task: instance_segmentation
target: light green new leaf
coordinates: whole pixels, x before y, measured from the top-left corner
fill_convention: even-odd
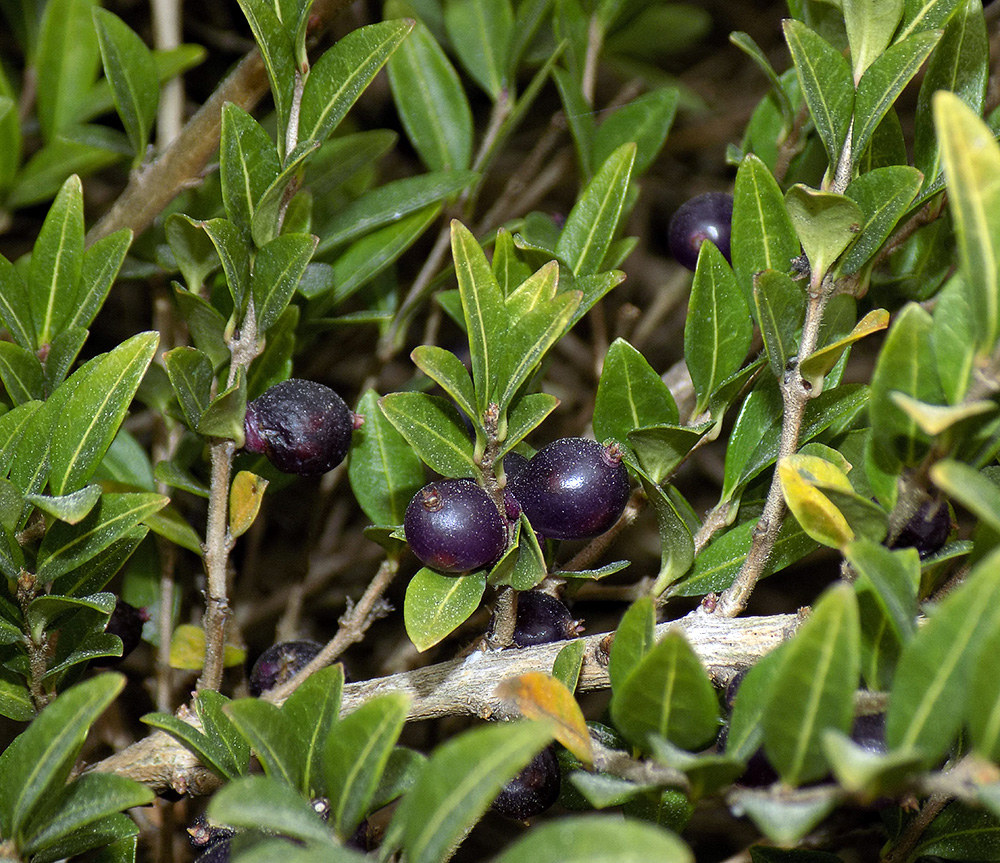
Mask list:
[[[850,66],[842,54],[819,35],[804,24],[793,19],[786,19],[783,23],[784,34],[799,78],[803,93],[817,130],[826,150],[831,170],[837,165],[851,121],[855,95]]]
[[[417,22],[410,34],[389,59],[387,66],[393,98],[407,134],[425,165],[432,170],[468,169],[471,162],[473,131],[472,115],[467,96],[454,69],[443,50],[423,23]],[[403,12],[404,6],[388,3],[384,11],[387,17]]]
[[[636,151],[635,142],[620,145],[603,163],[581,194],[566,220],[554,250],[557,257],[566,263],[575,276],[597,273],[612,242],[624,208]]]
[[[395,525],[402,523],[406,507],[412,497],[424,484],[424,470],[421,460],[379,408],[377,395],[372,389],[362,396],[356,411],[365,417],[364,425],[354,431],[348,467],[348,475],[352,490],[364,512],[373,523]]]
[[[935,124],[940,139],[951,210],[956,226],[961,266],[976,309],[977,345],[981,350],[991,350],[997,338],[1000,258],[1000,150],[986,124],[955,94],[941,90],[933,99]]]
[[[378,403],[385,416],[413,448],[424,462],[438,473],[450,477],[476,477],[480,471],[473,459],[473,444],[458,412],[449,400],[415,392],[396,392],[382,397]]]
[[[48,343],[62,330],[73,309],[82,267],[84,252],[84,234],[82,185],[78,176],[72,175],[64,183],[51,207],[36,241],[32,254],[28,278],[28,296],[36,331],[34,347],[39,348]]]
[[[299,125],[299,139],[302,144],[320,143],[326,140],[361,94],[414,26],[413,20],[390,20],[361,27],[350,32],[324,53],[311,69],[303,91]]]
[[[978,518],[1000,533],[1000,488],[986,476],[964,463],[949,459],[944,459],[934,464],[931,470],[932,482],[950,498],[960,503]]]
[[[903,13],[904,0],[845,0],[843,7],[846,28],[853,64],[855,81],[861,80],[865,71],[883,52],[890,42]]]
[[[773,684],[762,720],[765,751],[784,781],[796,785],[820,778],[828,770],[822,748],[822,734],[829,727],[848,733],[853,717],[853,695],[860,679],[860,628],[855,594],[849,585],[841,584],[828,589],[815,605],[811,614],[786,649],[780,677]]]
[[[390,833],[401,833],[403,847],[410,863],[445,863],[505,784],[524,767],[552,737],[547,725],[533,722],[507,722],[490,724],[454,737],[435,750],[396,812],[390,827]]]
[[[860,231],[863,220],[862,212],[856,203],[847,196],[815,190],[801,184],[796,184],[785,194],[785,205],[811,267],[810,284],[815,289],[834,262]]]
[[[617,339],[610,347],[606,355],[596,396],[593,419],[595,437],[602,442],[610,437],[624,443],[630,431],[647,426],[676,423],[679,416],[676,404],[667,386],[640,353],[623,339]]]
[[[75,390],[57,420],[51,443],[49,483],[54,495],[61,495],[81,488],[97,467],[114,438],[155,351],[158,341],[158,333],[139,333],[96,361],[93,370]]]
[[[711,396],[722,382],[738,370],[746,357],[753,337],[753,323],[747,303],[731,268],[714,244],[705,241],[701,248],[689,299],[684,334],[684,355],[698,399],[693,412],[696,417],[705,410]]]
[[[91,725],[122,690],[126,681],[122,674],[102,674],[65,691],[41,712],[27,729],[12,742],[0,757],[0,833],[20,843],[24,838],[24,829],[37,808],[52,799],[70,774]]]
[[[110,84],[113,100],[135,154],[136,164],[142,161],[149,141],[150,131],[156,118],[159,96],[159,77],[152,53],[137,34],[117,16],[106,10],[95,7],[93,14],[106,78]]]
[[[101,497],[101,487],[96,484],[92,484],[65,496],[54,497],[42,495],[26,495],[25,500],[52,516],[69,524],[77,524],[88,514]]]
[[[413,576],[407,588],[404,600],[403,616],[407,634],[418,651],[423,651],[436,644],[456,629],[478,608],[486,587],[486,576],[484,572],[478,572],[467,575],[443,575],[424,566]]]
[[[494,102],[498,101],[508,84],[507,74],[510,63],[510,53],[513,46],[514,10],[510,0],[448,0],[444,5],[444,22],[448,36],[463,67]]]

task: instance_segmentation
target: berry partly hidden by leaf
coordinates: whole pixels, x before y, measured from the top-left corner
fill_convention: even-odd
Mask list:
[[[507,527],[496,506],[487,493],[474,482],[462,479],[446,479],[430,483],[415,494],[408,505],[404,518],[404,529],[407,540],[417,558],[427,566],[442,572],[458,573],[480,568],[495,561],[502,553],[507,543]]]
[[[360,423],[338,394],[328,387],[313,381],[291,379],[271,387],[248,405],[245,420],[245,450],[264,455],[281,471],[305,476],[325,473],[340,463],[348,453],[352,431]]]
[[[544,592],[532,590],[518,593],[516,620],[512,641],[516,647],[528,647],[576,637],[582,630],[581,621],[573,620],[567,607],[558,599]]]
[[[678,262],[690,270],[695,270],[701,245],[706,240],[711,241],[731,264],[731,227],[733,207],[733,196],[727,193],[711,192],[694,197],[679,207],[670,221],[668,231],[668,242],[671,253]]]
[[[513,476],[508,486],[536,531],[544,537],[554,539],[589,539],[604,533],[618,520],[625,508],[629,495],[629,479],[617,445],[603,446],[591,440],[580,438],[562,438],[544,447],[535,454],[524,468]]]
[[[105,628],[106,633],[117,636],[122,640],[123,650],[121,657],[100,657],[93,660],[92,665],[99,667],[113,666],[120,662],[137,648],[141,640],[143,624],[150,618],[145,608],[137,608],[122,600],[118,599]]]
[[[492,808],[503,816],[516,820],[523,821],[549,809],[558,800],[561,783],[561,771],[557,757],[551,747],[546,747],[516,776],[505,785],[492,804]]]
[[[916,548],[921,558],[932,555],[944,546],[952,529],[952,524],[948,504],[941,500],[928,500],[923,503],[903,528],[897,538],[890,544],[890,548]]]
[[[279,642],[266,649],[255,662],[249,677],[249,689],[251,694],[256,697],[288,681],[311,661],[322,650],[322,645],[312,640],[299,640]]]

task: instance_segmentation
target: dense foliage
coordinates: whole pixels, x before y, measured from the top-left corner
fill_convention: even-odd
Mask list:
[[[0,861],[321,861],[712,861],[1000,861],[1000,411],[1000,111],[988,52],[1000,15],[977,0],[798,0],[728,37],[752,111],[726,125],[728,150],[668,208],[672,223],[647,202],[686,151],[663,151],[677,115],[690,135],[712,111],[682,72],[713,42],[707,9],[645,0],[392,0],[359,10],[339,0],[241,0],[187,13],[219,55],[179,42],[179,31],[129,5],[85,0],[0,1],[0,585]],[[188,70],[191,93],[210,85],[188,113],[178,77]]]

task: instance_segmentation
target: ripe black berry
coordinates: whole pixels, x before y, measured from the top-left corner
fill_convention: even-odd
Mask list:
[[[203,853],[196,859],[196,863],[228,863],[230,856],[230,840],[236,834],[232,829],[210,825],[204,815],[197,817],[192,826],[188,828],[189,840],[192,848]]]
[[[245,450],[264,455],[281,471],[305,476],[325,473],[340,463],[346,455],[350,445],[352,432],[359,420],[332,389],[316,382],[291,378],[272,387],[248,405],[245,420]]]
[[[897,538],[889,544],[891,548],[901,548],[912,547],[917,549],[921,558],[929,556],[942,548],[947,540],[952,528],[951,517],[947,503],[939,500],[928,500],[923,503],[902,529]]]
[[[516,619],[512,642],[516,647],[527,647],[576,637],[582,629],[581,622],[573,619],[567,607],[558,599],[541,591],[525,591],[518,594]]]
[[[886,738],[886,713],[881,713],[857,716],[854,720],[850,734],[852,741],[861,748],[871,753],[880,755],[885,754],[888,750]]]
[[[616,522],[624,510],[629,496],[628,474],[616,444],[605,447],[593,441],[581,438],[565,438],[553,442],[539,450],[522,470],[513,476],[508,486],[536,531],[548,539],[589,539],[604,533]]]
[[[115,665],[120,662],[138,647],[141,640],[143,624],[149,619],[149,615],[144,608],[137,608],[122,600],[118,599],[105,628],[106,633],[118,636],[122,640],[123,650],[121,657],[100,657],[92,661],[92,666],[103,667]]]
[[[668,231],[668,242],[671,253],[678,262],[690,270],[695,270],[702,241],[709,240],[714,244],[727,260],[731,262],[730,246],[733,197],[726,193],[711,192],[694,197],[679,207],[670,221]]]
[[[258,658],[251,671],[249,679],[249,689],[252,696],[257,697],[290,679],[310,662],[322,650],[322,645],[312,640],[279,642],[266,649]]]
[[[404,532],[413,552],[422,563],[441,572],[459,573],[485,566],[498,558],[507,545],[507,528],[496,506],[486,492],[471,480],[446,479],[431,483],[416,493],[409,504],[404,517]]]
[[[505,785],[492,804],[493,809],[508,818],[523,821],[543,812],[552,806],[558,798],[561,784],[561,772],[558,759],[550,746],[540,752],[521,772]]]

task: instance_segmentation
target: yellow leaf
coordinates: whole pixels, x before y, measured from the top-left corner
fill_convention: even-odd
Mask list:
[[[203,668],[205,655],[205,634],[202,628],[189,624],[181,624],[174,630],[170,646],[170,666],[178,669],[198,671]],[[247,654],[243,648],[227,643],[224,647],[223,663],[225,667],[231,667],[244,663]]]
[[[547,719],[555,722],[554,737],[586,765],[593,765],[593,757],[591,739],[582,712],[572,693],[559,680],[540,672],[529,672],[517,677],[504,680],[497,686],[496,693],[499,697],[513,701],[523,716],[533,719]]]
[[[265,490],[268,484],[267,480],[249,471],[239,471],[233,481],[230,489],[229,504],[229,527],[231,536],[235,538],[240,536],[247,531],[254,521],[259,511]]]

